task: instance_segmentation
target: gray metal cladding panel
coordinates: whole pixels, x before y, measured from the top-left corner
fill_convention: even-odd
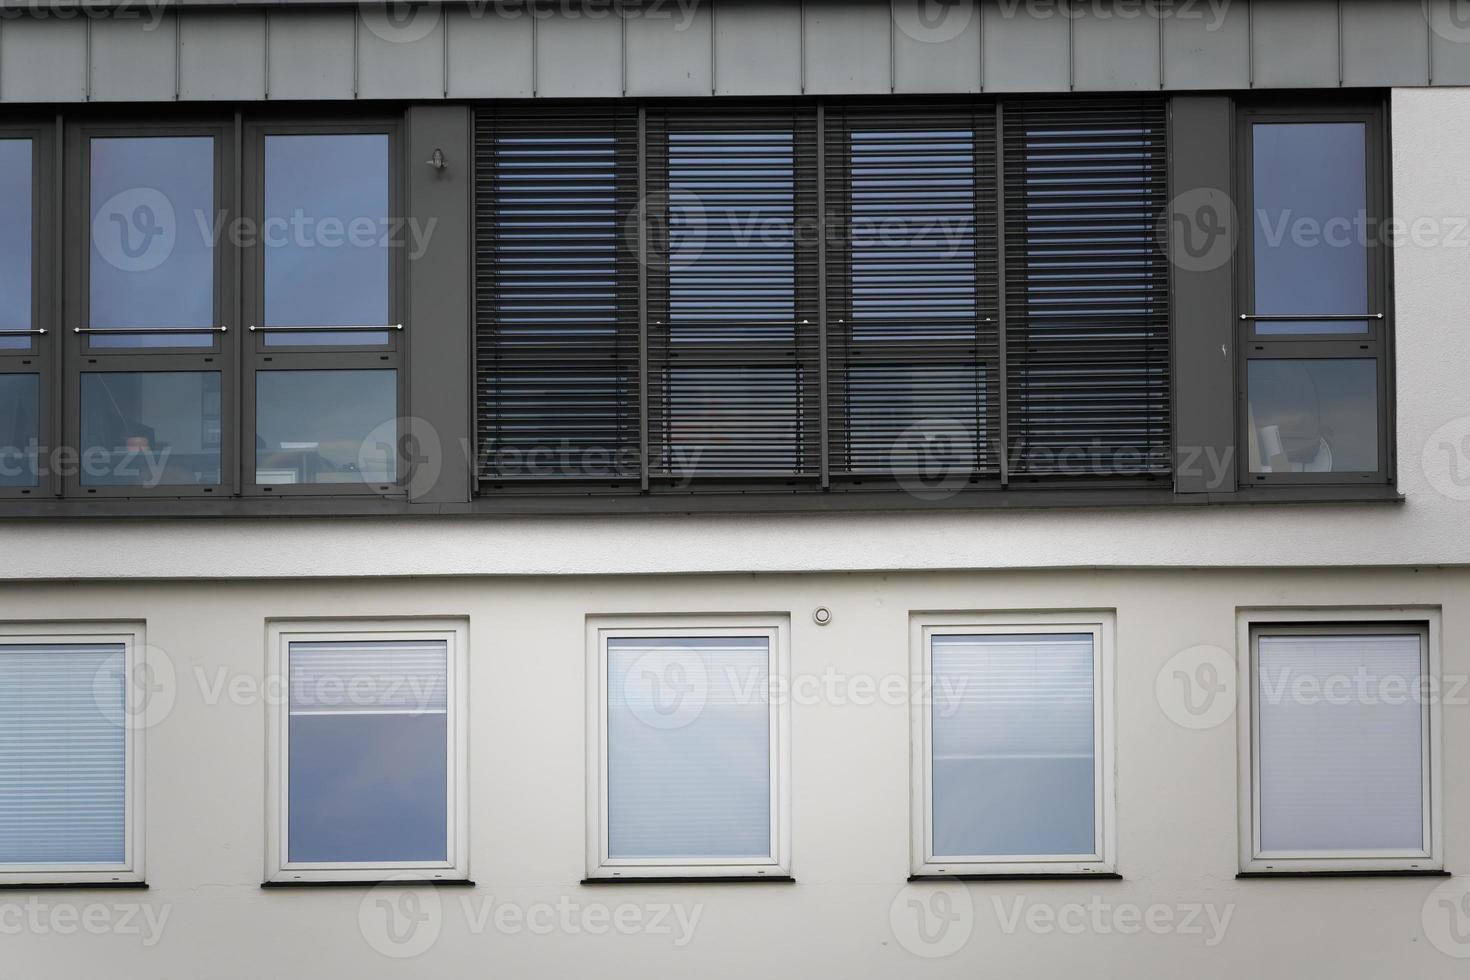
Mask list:
[[[984,5],[982,58],[985,90],[997,92],[1067,91],[1071,83],[1070,54],[1070,21],[1058,4],[1034,4],[1029,6],[1022,0],[999,0]]]
[[[0,22],[0,100],[13,103],[64,101],[83,101],[87,94],[87,25],[84,18],[65,19],[21,17]]]
[[[1159,86],[1160,18],[1149,5],[1140,4],[1135,8],[1122,7],[1102,17],[1098,6],[1085,4],[1078,7],[1072,19],[1073,82],[1076,90],[1119,91],[1156,90]]]
[[[1432,83],[1436,85],[1470,85],[1470,6],[1462,0],[1427,0],[1430,25],[1430,61],[1432,69]]]
[[[482,12],[448,10],[448,63],[449,95],[453,98],[524,98],[533,95],[534,81],[533,77],[532,18],[528,12],[489,4]]]
[[[622,25],[609,4],[593,4],[586,15],[579,12],[577,17],[536,15],[535,23],[536,95],[546,97],[617,97],[622,95]]]
[[[1163,63],[1163,87],[1179,90],[1214,89],[1244,89],[1250,87],[1250,20],[1249,5],[1240,3],[1221,3],[1214,6],[1199,3],[1164,17],[1162,25]]]
[[[260,11],[180,11],[180,99],[193,101],[232,100],[251,101],[265,98],[265,15]]]
[[[956,0],[939,4],[930,0],[894,0],[892,7],[893,30],[894,90],[900,93],[969,93],[979,91],[981,83],[980,49],[981,39],[981,12],[977,0]]]
[[[268,68],[268,97],[273,100],[350,99],[354,97],[357,16],[355,10],[271,13],[269,19],[267,60]]]
[[[1312,0],[1266,0],[1251,4],[1254,81],[1255,87],[1276,88],[1305,87],[1336,87],[1340,82],[1339,39],[1336,4]]]
[[[805,72],[805,91],[817,94],[878,94],[892,92],[891,43],[890,32],[892,21],[888,6],[866,0],[809,0],[804,6]]]
[[[1348,86],[1421,86],[1427,84],[1429,35],[1430,31],[1424,8],[1418,3],[1385,4],[1379,0],[1343,0],[1341,7],[1343,83]]]
[[[441,8],[433,4],[403,8],[388,6],[363,6],[358,31],[358,97],[368,99],[387,99],[400,98],[431,99],[443,97],[445,90],[444,42],[445,18]],[[403,16],[393,16],[396,10]]]
[[[716,95],[798,95],[802,89],[802,15],[799,0],[751,0],[744,2],[718,0],[714,9],[713,66],[713,84]]]
[[[626,70],[628,94],[634,96],[707,96],[713,93],[711,36],[713,0],[690,0],[685,3],[651,2],[629,10],[626,21]]]
[[[133,11],[131,16],[117,15],[92,22],[90,57],[90,98],[94,101],[152,101],[171,100],[176,97],[177,24],[173,14],[159,10],[150,14],[146,11]]]

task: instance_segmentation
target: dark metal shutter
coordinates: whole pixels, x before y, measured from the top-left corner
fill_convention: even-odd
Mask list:
[[[653,481],[680,483],[706,477],[761,481],[815,478],[820,471],[820,399],[816,241],[802,226],[816,210],[815,109],[781,106],[692,110],[655,105],[646,110],[648,472]]]
[[[637,111],[630,107],[536,107],[486,108],[476,113],[476,356],[478,477],[486,483],[631,479],[636,490],[640,458],[638,280],[636,225],[637,181]]]
[[[1003,106],[1006,306],[1008,386],[1008,435],[1011,477],[1164,477],[1171,471],[1168,270],[1163,217],[1167,206],[1166,118],[1163,100],[1078,99],[1008,102]]]
[[[826,110],[825,161],[829,423],[829,464],[833,480],[913,475],[965,482],[1000,475],[999,428],[1003,394],[999,358],[995,122],[992,107],[907,105],[830,107]]]

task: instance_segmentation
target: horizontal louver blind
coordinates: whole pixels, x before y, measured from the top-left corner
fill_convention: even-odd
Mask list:
[[[825,140],[829,418],[829,462],[832,476],[912,475],[960,479],[998,473],[999,385],[995,185],[996,165],[993,108],[855,107],[827,110]]]
[[[816,477],[820,469],[820,398],[816,244],[802,226],[816,213],[815,110],[791,106],[702,113],[651,107],[646,116],[647,164],[649,475],[664,482],[706,477],[765,478]]]
[[[1012,476],[1163,476],[1170,472],[1168,280],[1163,217],[1167,201],[1166,118],[1162,100],[1071,100],[1004,104],[1004,176],[1009,453]]]
[[[0,645],[0,864],[77,866],[123,864],[126,859],[126,720],[124,647],[120,644]]]
[[[446,714],[448,701],[448,646],[444,640],[366,640],[358,641],[293,641],[289,646],[290,714],[295,715],[348,714]]]
[[[637,110],[626,107],[563,109],[535,107],[480,110],[476,123],[476,247],[478,472],[482,481],[638,478],[640,445],[638,368],[637,165]]]

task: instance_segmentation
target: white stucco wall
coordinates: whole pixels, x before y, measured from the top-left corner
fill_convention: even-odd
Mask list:
[[[1440,879],[1237,880],[1237,733],[1233,716],[1201,731],[1176,725],[1155,684],[1174,653],[1205,643],[1235,654],[1237,607],[1442,606],[1445,677],[1470,675],[1470,570],[1210,571],[1206,570],[586,578],[470,579],[447,581],[17,585],[0,592],[0,621],[90,618],[145,621],[158,690],[146,738],[147,891],[0,891],[0,978],[23,980],[339,977],[752,977],[786,978],[1167,977],[1237,980],[1242,977],[1463,978],[1470,950],[1470,913],[1462,916],[1463,944],[1447,941]],[[359,888],[264,890],[266,706],[249,694],[263,682],[267,618],[415,615],[468,618],[470,637],[470,871],[477,888],[441,890],[422,953],[402,960],[385,956],[380,899],[397,903],[400,895]],[[1116,610],[1116,769],[1119,881],[998,882],[905,887],[909,866],[910,706],[858,686],[908,675],[910,611]],[[793,885],[583,886],[585,821],[585,616],[629,612],[748,612],[789,614],[794,677],[840,679],[792,703]],[[1470,711],[1463,689],[1443,709],[1445,857],[1461,892],[1470,887]],[[943,959],[901,932],[909,898],[926,901],[946,892],[966,941]],[[694,925],[682,946],[680,929],[592,935],[579,924],[591,908],[647,917],[670,903]],[[100,906],[102,934],[61,933],[55,911]],[[562,906],[577,924],[536,932],[513,916]],[[1129,910],[1173,918],[1169,928],[1126,934]],[[160,935],[139,912],[124,926],[113,906],[149,909]],[[832,625],[816,627],[810,613],[819,604],[832,609]],[[38,906],[40,928],[27,924],[27,906]]]

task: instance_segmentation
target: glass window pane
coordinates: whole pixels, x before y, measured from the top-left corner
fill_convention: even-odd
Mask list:
[[[385,134],[268,135],[265,140],[265,222],[263,229],[266,325],[273,327],[373,326],[390,324],[389,275],[389,137]],[[274,346],[340,344],[345,345],[388,344],[388,332],[291,333],[276,330],[265,335],[265,343]]]
[[[288,371],[257,371],[256,483],[263,485],[308,484],[387,484],[397,479],[396,371],[385,369],[366,370]]]
[[[772,858],[769,677],[773,668],[769,637],[610,638],[607,642],[607,740],[608,856],[615,859],[660,859],[741,858],[762,861]]]
[[[81,374],[81,484],[91,486],[219,485],[220,477],[221,402],[219,372],[89,372]]]
[[[1260,848],[1266,852],[1309,852],[1340,853],[1380,849],[1417,853],[1426,846],[1423,832],[1422,697],[1421,637],[1417,635],[1373,635],[1361,636],[1285,635],[1259,637],[1258,692],[1260,815]]]
[[[26,350],[31,346],[30,336],[17,336],[8,332],[29,330],[32,326],[32,257],[33,231],[32,142],[27,139],[0,139],[0,185],[7,190],[0,198],[0,350]]]
[[[120,644],[10,644],[0,645],[0,864],[119,865],[126,861],[126,821],[125,726],[125,648]]]
[[[935,636],[931,643],[932,692],[932,838],[935,857],[1089,856],[1096,853],[1093,640],[1092,634],[1018,634],[1004,635]]]
[[[214,226],[217,219],[214,181],[215,149],[211,136],[183,137],[93,138],[90,142],[91,247],[89,265],[89,325],[92,329],[205,328],[215,326]],[[211,347],[215,341],[212,333],[89,335],[90,346],[102,348],[130,348],[160,346]]]
[[[288,860],[292,862],[435,862],[448,860],[448,644],[442,640],[351,640],[320,642],[291,642],[288,649],[290,700],[288,723]]]
[[[38,462],[40,426],[39,378],[38,374],[0,374],[0,486],[11,487],[37,486],[39,482]]]
[[[1248,362],[1248,447],[1251,473],[1372,472],[1378,470],[1377,363],[1370,359],[1255,359]]]
[[[1362,122],[1329,123],[1258,123],[1253,126],[1253,158],[1255,314],[1369,314],[1367,237],[1366,128]],[[1367,321],[1257,322],[1254,329],[1260,334],[1367,333]]]

